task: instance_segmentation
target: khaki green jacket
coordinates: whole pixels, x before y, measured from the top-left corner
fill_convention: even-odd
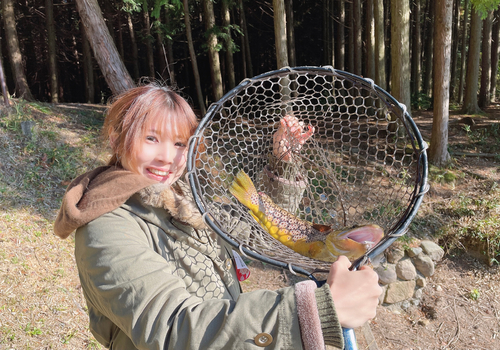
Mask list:
[[[308,281],[275,291],[261,290],[242,294],[235,273],[230,248],[209,230],[196,230],[179,222],[165,210],[144,204],[139,195],[135,194],[116,209],[101,215],[77,229],[75,236],[75,255],[83,292],[87,302],[91,330],[97,340],[107,347],[121,350],[140,349],[324,349],[325,342],[342,348],[342,336],[328,288],[316,288],[314,282]],[[65,217],[71,217],[72,205],[66,204]],[[99,201],[94,198],[87,206],[93,209]],[[55,231],[63,238],[60,228],[64,225],[58,224]]]

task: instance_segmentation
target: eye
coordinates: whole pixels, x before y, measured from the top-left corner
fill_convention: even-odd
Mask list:
[[[146,135],[146,140],[152,142],[157,142],[157,138],[155,136],[149,135],[147,137]]]
[[[175,146],[177,147],[184,148],[188,146],[183,142],[179,141],[175,143]]]

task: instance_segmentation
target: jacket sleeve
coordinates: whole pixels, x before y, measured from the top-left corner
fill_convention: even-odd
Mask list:
[[[147,225],[115,211],[98,218],[78,230],[75,237],[75,255],[83,290],[87,300],[92,331],[98,340],[117,346],[124,333],[133,345],[121,349],[135,348],[142,349],[261,349],[268,334],[273,341],[265,349],[303,349],[295,296],[295,286],[273,291],[262,290],[241,294],[237,300],[203,298],[187,291],[186,282],[174,268],[172,263],[152,249]],[[314,291],[309,291],[308,296],[314,295]]]
[[[265,189],[265,193],[269,195],[277,205],[291,213],[296,214],[303,197],[304,192],[308,185],[307,180],[300,172],[300,165],[277,160],[271,153],[269,156],[269,163],[263,169],[260,180]]]

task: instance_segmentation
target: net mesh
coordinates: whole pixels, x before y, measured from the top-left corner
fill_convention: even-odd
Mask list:
[[[327,269],[330,264],[305,257],[288,248],[270,236],[228,190],[238,171],[242,169],[251,177],[258,191],[266,192],[279,205],[301,219],[339,229],[356,225],[375,224],[381,226],[389,235],[400,222],[414,196],[418,178],[418,165],[420,150],[415,140],[415,132],[406,122],[409,117],[397,102],[382,90],[376,89],[368,80],[331,70],[293,70],[264,76],[245,81],[210,108],[200,125],[195,144],[190,155],[196,162],[191,174],[194,181],[194,190],[202,203],[202,211],[207,212],[213,223],[240,245],[263,256],[304,268]],[[288,148],[286,162],[273,155],[273,138],[283,117],[289,115],[298,118],[307,132],[309,126],[314,128],[314,134],[302,145],[285,133]]]

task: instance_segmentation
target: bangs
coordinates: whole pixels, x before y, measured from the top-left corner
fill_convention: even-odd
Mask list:
[[[189,139],[194,132],[197,125],[188,117],[183,112],[177,113],[173,111],[167,112],[158,112],[146,117],[146,121],[142,130],[142,136],[150,130],[154,130],[162,136],[165,136],[171,139],[180,141],[187,143]]]

